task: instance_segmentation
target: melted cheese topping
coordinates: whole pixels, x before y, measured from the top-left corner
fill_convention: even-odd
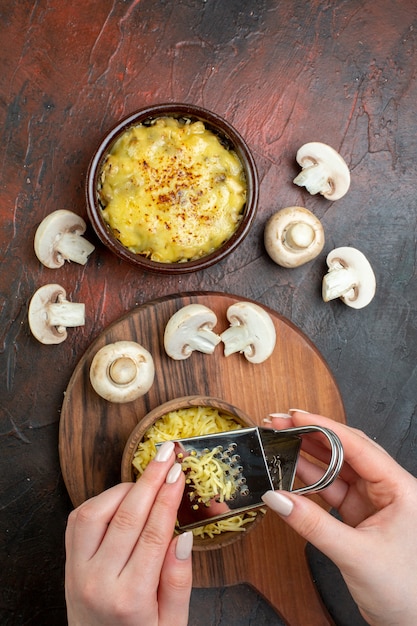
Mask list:
[[[123,245],[135,253],[144,255],[155,261],[171,263],[193,260],[211,253],[231,237],[240,222],[246,199],[246,183],[242,165],[236,154],[222,145],[218,137],[200,122],[182,121],[172,117],[166,117],[155,120],[151,125],[140,125],[130,128],[119,138],[106,158],[100,177],[99,199],[103,209],[103,218]]]

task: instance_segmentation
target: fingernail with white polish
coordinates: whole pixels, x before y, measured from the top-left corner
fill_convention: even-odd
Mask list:
[[[174,464],[170,469],[166,477],[166,483],[171,484],[175,483],[178,479],[181,474],[182,470],[182,466],[178,463],[174,463]]]
[[[193,545],[193,535],[192,531],[188,531],[179,535],[177,541],[175,550],[176,558],[179,560],[187,560],[191,554]]]
[[[172,441],[166,441],[160,446],[154,459],[155,461],[160,462],[164,462],[169,460],[174,449],[174,442]]]
[[[277,418],[290,419],[291,417],[292,416],[287,413],[270,413],[269,416],[273,418]]]
[[[293,509],[293,502],[286,496],[280,493],[273,491],[267,491],[262,497],[263,502],[268,505],[268,507],[275,511],[277,513],[285,517],[289,516]]]
[[[310,414],[310,412],[308,411],[296,408],[290,408],[289,411],[289,413],[297,412],[305,414]]]

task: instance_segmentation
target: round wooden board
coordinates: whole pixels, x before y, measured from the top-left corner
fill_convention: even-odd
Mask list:
[[[251,364],[240,354],[225,357],[220,343],[212,356],[195,352],[185,361],[174,361],[165,354],[163,343],[164,328],[169,318],[180,308],[191,303],[201,303],[212,309],[218,317],[216,332],[221,332],[228,327],[226,312],[228,307],[243,298],[214,292],[196,292],[165,297],[138,307],[103,331],[86,352],[75,369],[66,391],[61,414],[59,440],[60,461],[65,483],[74,506],[120,481],[120,465],[125,442],[138,421],[155,406],[175,397],[198,394],[216,396],[242,409],[258,424],[271,412],[285,412],[292,406],[328,416],[340,422],[345,422],[344,408],[337,385],[325,361],[311,341],[289,321],[267,307],[276,327],[277,340],[273,355],[262,364]],[[256,588],[291,626],[302,623],[320,626],[329,623],[317,598],[304,556],[305,542],[271,512],[267,512],[262,522],[236,542],[222,549],[194,553],[193,585],[197,587],[208,587],[247,583]],[[89,367],[95,354],[102,346],[120,340],[132,340],[141,344],[153,355],[156,371],[154,384],[146,396],[127,404],[112,404],[102,399],[94,392],[89,381]]]

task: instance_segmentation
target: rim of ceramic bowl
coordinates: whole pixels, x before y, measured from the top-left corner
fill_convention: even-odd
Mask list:
[[[202,406],[212,407],[232,417],[243,426],[257,426],[244,411],[222,399],[217,397],[200,395],[191,395],[172,399],[159,405],[146,414],[138,423],[131,433],[125,445],[122,457],[121,468],[121,482],[134,482],[136,478],[132,464],[133,455],[148,428],[158,419],[171,411],[187,408]],[[264,516],[259,510],[256,518],[246,526],[246,532],[226,531],[211,538],[194,537],[193,551],[215,550],[229,545],[245,537],[250,531],[256,527]]]
[[[104,245],[120,258],[138,267],[155,273],[170,274],[181,274],[197,271],[209,267],[225,258],[245,239],[254,221],[258,207],[259,191],[259,184],[257,170],[254,158],[246,142],[237,130],[227,121],[217,114],[197,105],[178,103],[164,103],[150,106],[137,110],[115,124],[100,142],[89,164],[86,181],[87,214],[97,236]],[[242,219],[236,230],[229,239],[213,252],[198,259],[175,263],[166,263],[153,261],[124,247],[114,236],[102,217],[97,192],[99,175],[105,157],[117,139],[128,129],[143,122],[168,115],[179,118],[184,117],[203,121],[208,129],[217,135],[236,152],[244,168],[247,186],[247,197]]]

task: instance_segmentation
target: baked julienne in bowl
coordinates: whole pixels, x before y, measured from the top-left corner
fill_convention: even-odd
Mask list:
[[[90,165],[87,180],[87,205],[89,217],[98,236],[118,256],[145,269],[166,273],[184,273],[207,267],[227,256],[245,237],[253,221],[257,207],[258,184],[255,164],[246,143],[233,127],[220,117],[199,107],[181,104],[166,104],[147,108],[133,114],[118,124],[102,141]]]

